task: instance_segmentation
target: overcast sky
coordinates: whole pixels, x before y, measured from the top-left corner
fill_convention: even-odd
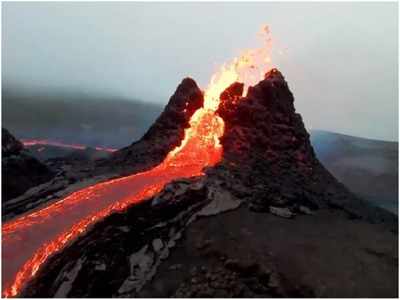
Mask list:
[[[165,104],[183,77],[189,76],[195,79],[201,87],[205,87],[211,75],[218,65],[236,55],[240,49],[256,46],[256,34],[262,24],[269,24],[276,50],[285,50],[283,55],[273,55],[273,64],[282,71],[295,97],[297,111],[301,113],[308,128],[326,129],[358,136],[390,140],[398,140],[398,62],[397,3],[391,3],[99,3],[15,3],[5,2],[2,11],[2,37],[3,87],[27,90],[50,90],[59,89],[134,99]]]

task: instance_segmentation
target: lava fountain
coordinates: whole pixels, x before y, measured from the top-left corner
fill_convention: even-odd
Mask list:
[[[264,26],[262,32],[264,38],[262,47],[242,51],[239,56],[221,67],[212,77],[209,84],[204,93],[204,105],[193,114],[181,145],[172,150],[160,165],[148,171],[96,184],[75,192],[64,198],[48,206],[23,215],[4,224],[2,228],[2,252],[3,296],[8,297],[16,296],[35,275],[50,256],[61,250],[69,243],[88,230],[90,226],[109,215],[115,212],[123,211],[130,206],[152,196],[163,189],[165,184],[177,178],[188,177],[203,175],[203,168],[214,165],[220,161],[223,150],[219,140],[224,131],[224,121],[215,113],[218,107],[220,94],[230,85],[237,81],[245,83],[245,87],[253,85],[262,79],[266,71],[271,68],[270,57],[271,42],[268,27]]]

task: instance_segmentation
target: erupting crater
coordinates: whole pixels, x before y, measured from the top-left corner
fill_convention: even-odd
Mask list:
[[[266,38],[262,47],[243,51],[240,55],[229,63],[224,65],[213,75],[209,84],[205,90],[203,106],[195,111],[189,121],[189,127],[185,129],[184,137],[180,145],[168,153],[162,163],[147,171],[128,176],[99,183],[75,192],[64,198],[47,206],[25,214],[4,224],[2,229],[3,255],[2,271],[3,277],[3,296],[8,297],[17,296],[28,282],[33,278],[50,256],[61,250],[69,243],[85,232],[93,224],[113,213],[125,210],[129,206],[152,196],[160,191],[168,183],[178,178],[203,175],[203,168],[213,166],[221,160],[223,150],[220,139],[224,133],[224,120],[216,113],[220,103],[220,94],[235,82],[240,82],[244,83],[243,95],[247,93],[248,88],[263,79],[265,74],[271,67],[270,51],[271,43],[268,27],[264,27],[262,32]]]

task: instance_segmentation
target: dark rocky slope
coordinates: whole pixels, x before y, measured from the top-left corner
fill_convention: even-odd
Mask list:
[[[349,218],[339,210],[320,210],[313,215],[299,215],[292,219],[279,218],[270,214],[252,212],[244,206],[236,210],[212,217],[200,219],[188,227],[184,236],[166,261],[162,264],[153,280],[142,289],[138,296],[144,297],[331,297],[398,297],[398,253],[397,236],[378,225]]]
[[[204,99],[201,91],[194,80],[190,78],[185,78],[180,84],[174,94],[170,99],[164,110],[154,123],[144,135],[141,139],[133,143],[129,146],[121,149],[114,153],[111,158],[99,164],[100,168],[104,166],[113,170],[117,170],[123,174],[129,174],[147,169],[159,164],[166,156],[170,151],[179,145],[184,136],[184,130],[189,127],[189,121],[192,115],[198,108],[202,107]]]
[[[313,209],[331,207],[339,208],[348,212],[352,217],[365,218],[373,222],[385,222],[396,228],[397,219],[394,215],[374,206],[354,196],[326,170],[317,158],[311,145],[308,133],[305,128],[300,114],[296,113],[294,105],[294,98],[282,74],[278,70],[274,69],[265,75],[265,79],[255,86],[249,88],[247,98],[240,99],[242,84],[235,83],[224,92],[221,97],[222,102],[219,108],[218,112],[225,121],[225,132],[221,140],[224,150],[224,155],[221,166],[235,176],[251,195],[250,206],[253,210],[268,211],[270,207],[284,207],[295,213],[301,206]]]
[[[237,83],[228,88],[221,96],[222,102],[218,111],[225,121],[226,130],[221,140],[224,147],[223,159],[219,165],[207,169],[204,177],[176,181],[167,185],[161,193],[123,213],[112,215],[96,225],[81,238],[50,259],[39,274],[25,289],[21,296],[117,297],[152,296],[203,297],[333,296],[397,297],[397,218],[392,214],[371,206],[357,198],[341,185],[317,160],[300,116],[295,112],[292,95],[282,75],[276,70],[271,70],[259,84],[250,89],[246,99],[240,99],[242,85]],[[141,161],[126,149],[114,158],[114,162],[130,161],[132,170]],[[161,141],[165,127],[159,126],[148,136]],[[163,144],[169,148],[177,140],[168,138]],[[183,129],[175,127],[170,132],[181,133]],[[165,153],[158,150],[156,157],[155,161]],[[187,118],[181,124],[187,124]]]
[[[318,158],[327,169],[341,182],[353,192],[363,198],[376,205],[398,214],[398,142],[392,142],[368,139],[325,131],[318,130],[314,130],[310,133],[312,143]]]
[[[11,135],[7,129],[2,128],[2,170],[3,174],[2,185],[2,204],[22,194],[30,188],[40,184],[49,180],[54,176],[54,173],[44,164],[40,162],[29,154],[29,152],[25,150],[21,142]]]

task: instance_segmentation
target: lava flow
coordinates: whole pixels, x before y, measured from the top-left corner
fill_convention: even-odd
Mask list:
[[[89,147],[84,145],[78,144],[70,144],[57,141],[54,141],[46,139],[21,139],[21,141],[25,147],[29,147],[37,145],[45,145],[54,146],[58,147],[75,149],[80,150],[84,150]],[[113,152],[117,151],[117,149],[110,148],[104,147],[100,147],[96,146],[98,147],[92,147],[98,151]]]
[[[3,249],[2,254],[3,296],[8,297],[16,296],[33,277],[50,256],[59,251],[69,243],[83,233],[93,224],[114,212],[122,211],[129,206],[152,196],[161,190],[166,183],[178,178],[202,175],[204,167],[214,165],[220,161],[223,150],[219,140],[224,131],[224,121],[214,112],[218,109],[220,95],[228,86],[237,81],[244,82],[247,87],[261,80],[267,70],[271,67],[269,54],[270,46],[270,38],[263,47],[244,51],[236,58],[228,64],[222,66],[212,78],[209,85],[204,93],[204,105],[193,114],[190,120],[190,127],[185,130],[185,136],[180,146],[171,151],[160,165],[148,171],[96,184],[73,193],[57,202],[22,216],[4,224],[2,229]],[[269,33],[268,28],[264,26],[264,33]]]

